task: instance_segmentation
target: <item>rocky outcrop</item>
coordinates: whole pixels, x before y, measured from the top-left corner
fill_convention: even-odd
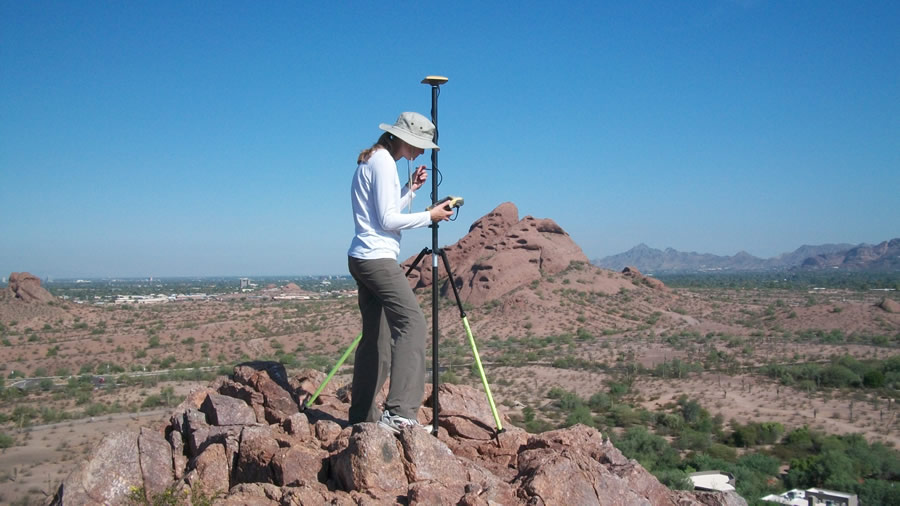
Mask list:
[[[892,313],[900,313],[900,302],[885,297],[877,304],[880,308],[887,312]]]
[[[475,305],[499,298],[517,288],[528,284],[546,275],[553,275],[567,268],[573,261],[588,263],[588,259],[580,248],[562,228],[552,220],[527,216],[519,220],[517,207],[513,203],[505,202],[472,224],[467,234],[456,243],[444,248],[454,275],[454,280],[463,301]],[[428,259],[424,259],[410,275],[410,282],[415,289],[430,286],[432,282],[432,267]],[[445,281],[441,289],[445,296],[451,288],[446,282],[447,274],[442,264],[438,271]],[[404,271],[409,269],[416,257],[411,257],[404,262]]]
[[[10,274],[7,290],[8,296],[27,302],[46,303],[57,300],[52,294],[42,287],[39,278],[27,272],[14,272]]]
[[[363,504],[508,505],[591,504],[603,505],[747,505],[735,494],[674,492],[665,487],[635,461],[626,458],[596,430],[580,425],[532,436],[502,420],[505,430],[497,434],[494,419],[481,392],[465,386],[441,385],[439,392],[439,428],[437,436],[418,428],[405,429],[398,436],[371,422],[348,426],[346,395],[323,394],[310,408],[300,412],[300,400],[309,396],[320,373],[310,372],[288,379],[279,363],[257,362],[237,366],[232,378],[220,378],[207,387],[192,393],[174,412],[165,431],[122,432],[106,436],[85,464],[63,481],[51,503],[60,505],[154,503],[173,498],[194,504],[211,501],[219,505],[359,505]],[[431,410],[422,408],[418,418],[427,420]]]
[[[642,284],[654,289],[666,291],[669,290],[661,280],[646,276],[640,272],[637,268],[628,266],[622,270],[622,274],[627,278],[631,279],[634,284],[638,285]]]

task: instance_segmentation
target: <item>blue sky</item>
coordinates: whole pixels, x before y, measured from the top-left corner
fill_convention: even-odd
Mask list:
[[[642,242],[654,247],[730,255],[742,250],[768,258],[805,244],[879,242],[900,234],[900,2],[836,1],[438,2],[57,2],[0,0],[0,275],[26,270],[42,277],[319,274],[346,274],[346,253],[353,231],[348,189],[357,157],[403,109],[430,113],[431,90],[418,82],[431,73],[450,77],[439,98],[441,195],[458,194],[467,199],[457,222],[440,226],[441,243],[448,246],[463,236],[472,222],[503,202],[514,201],[521,214],[556,220],[592,259],[618,253]],[[432,242],[429,229],[405,232],[401,256],[413,255]],[[413,206],[422,210],[431,200],[423,191]],[[429,165],[429,152],[417,161]]]

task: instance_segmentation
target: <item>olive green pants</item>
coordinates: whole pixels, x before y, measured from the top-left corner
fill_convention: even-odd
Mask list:
[[[362,337],[355,355],[349,419],[350,423],[379,421],[382,413],[376,402],[376,397],[389,373],[390,385],[384,408],[393,414],[414,419],[424,396],[425,368],[426,324],[422,311],[405,275],[395,259],[362,260],[348,256],[349,271],[358,284],[358,302],[363,322]]]

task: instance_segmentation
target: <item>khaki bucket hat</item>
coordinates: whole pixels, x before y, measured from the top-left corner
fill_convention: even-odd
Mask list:
[[[379,125],[380,129],[390,133],[413,146],[422,149],[426,149],[439,150],[440,148],[433,142],[435,130],[435,125],[423,115],[415,112],[402,112],[393,126],[383,123]]]

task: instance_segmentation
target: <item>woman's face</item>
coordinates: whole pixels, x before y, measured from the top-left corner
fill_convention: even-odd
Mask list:
[[[416,159],[420,155],[424,153],[424,150],[413,146],[400,139],[396,139],[400,141],[400,145],[398,148],[398,152],[399,158],[405,158],[411,161]]]

